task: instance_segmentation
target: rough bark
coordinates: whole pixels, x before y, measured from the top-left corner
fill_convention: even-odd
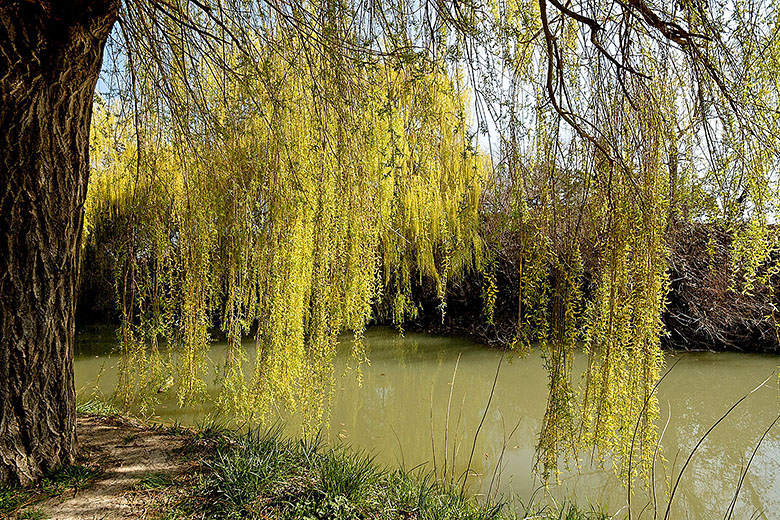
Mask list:
[[[73,375],[74,316],[88,168],[89,129],[94,91],[101,65],[103,48],[119,9],[119,0],[46,1],[0,1],[0,481],[18,482],[25,485],[36,482],[46,471],[72,462],[75,450],[75,395]]]

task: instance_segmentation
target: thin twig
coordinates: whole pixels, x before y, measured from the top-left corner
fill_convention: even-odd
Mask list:
[[[780,419],[780,415],[775,417],[775,418],[767,428],[757,443],[740,477],[733,497],[729,507],[724,516],[724,520],[728,520],[732,517],[738,496],[745,479],[750,466],[759,448],[770,431]]]
[[[462,353],[459,353],[457,358],[450,385],[445,424],[444,439],[444,457],[443,466],[444,466],[442,479],[446,482],[447,470],[447,454],[448,440],[449,424],[451,404],[455,381],[459,363]]]
[[[632,458],[635,447],[636,438],[643,413],[644,413],[650,400],[661,383],[685,356],[681,355],[675,362],[658,380],[647,395],[644,401],[643,406],[638,415],[636,420],[629,452],[628,469],[627,494],[628,516],[628,520],[631,520],[632,516],[631,504],[632,478]]]
[[[500,370],[505,354],[503,352],[499,360],[487,403],[487,404],[478,427],[475,433],[471,451],[466,469],[461,478],[462,479],[461,494],[465,493],[465,486],[471,466],[478,436],[482,427],[491,404]]]
[[[651,465],[651,483],[653,506],[653,520],[656,520],[658,508],[657,507],[657,497],[655,479],[655,473],[657,456],[663,439],[671,419],[671,406],[669,402],[668,407],[668,414],[666,422],[661,434],[656,444]]]
[[[682,467],[673,487],[668,500],[664,520],[668,520],[670,514],[672,502],[685,470],[689,464],[697,450],[707,437],[734,409],[751,395],[765,385],[775,374],[773,373],[760,384],[737,401],[711,426],[699,440],[690,453]]]

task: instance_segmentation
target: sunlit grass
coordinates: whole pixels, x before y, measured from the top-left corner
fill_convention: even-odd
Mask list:
[[[176,484],[175,478],[171,474],[162,472],[156,472],[145,475],[138,480],[135,485],[135,489],[144,491],[165,489]]]
[[[530,518],[564,520],[606,519],[607,515],[596,512],[584,512],[569,504],[556,508],[543,508],[537,511],[514,511],[506,503],[485,501],[462,491],[460,487],[444,485],[430,473],[415,472],[379,467],[370,455],[341,446],[331,448],[318,436],[302,440],[285,439],[278,428],[265,431],[250,431],[231,442],[219,443],[204,463],[203,474],[191,497],[170,513],[179,518],[185,510],[193,517],[218,519],[353,519],[378,518],[390,520],[403,519],[446,519],[501,520]]]
[[[106,417],[117,417],[122,415],[122,412],[113,404],[109,402],[97,399],[91,399],[79,402],[78,401],[76,409],[78,415],[92,415]]]

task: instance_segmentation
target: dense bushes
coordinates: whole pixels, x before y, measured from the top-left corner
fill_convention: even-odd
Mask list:
[[[776,318],[780,280],[770,264],[775,260],[774,255],[764,264],[765,277],[747,285],[732,261],[733,234],[722,228],[700,224],[677,225],[669,235],[669,290],[663,320],[666,333],[663,338],[664,347],[672,349],[707,350],[735,350],[753,352],[779,352],[780,348]],[[492,324],[486,320],[483,311],[486,277],[479,272],[451,286],[447,294],[447,313],[443,319],[438,311],[439,301],[434,291],[423,285],[418,287],[422,311],[410,327],[419,330],[442,334],[464,335],[492,345],[507,346],[514,340],[517,324],[520,273],[518,252],[504,243],[500,248],[494,268],[497,291]],[[583,292],[592,291],[587,270],[583,277]]]

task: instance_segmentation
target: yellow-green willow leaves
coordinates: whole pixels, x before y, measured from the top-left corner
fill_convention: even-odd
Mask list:
[[[536,342],[542,350],[549,375],[549,397],[540,436],[538,462],[545,476],[556,474],[561,454],[570,462],[578,463],[583,449],[597,447],[593,453],[603,462],[609,461],[623,478],[648,473],[655,445],[655,421],[658,412],[653,389],[663,365],[660,343],[667,286],[667,253],[666,233],[669,223],[669,198],[670,174],[665,119],[674,113],[672,90],[660,82],[650,85],[632,82],[630,96],[611,95],[629,87],[605,83],[598,94],[609,102],[597,105],[602,150],[564,128],[559,117],[549,111],[538,111],[532,153],[511,162],[513,214],[520,248],[520,303],[515,348],[523,352]],[[582,348],[589,359],[582,381],[574,380],[572,370],[574,354]],[[505,154],[518,154],[518,144],[507,141]],[[588,74],[599,78],[598,68]],[[605,155],[604,149],[620,155]]]
[[[463,89],[444,72],[410,66],[372,65],[346,83],[327,61],[303,64],[269,52],[262,76],[228,85],[216,78],[200,87],[202,99],[217,120],[215,134],[178,133],[161,121],[149,121],[136,133],[132,121],[117,122],[108,107],[96,106],[93,183],[89,194],[89,229],[121,225],[122,243],[117,245],[121,268],[116,284],[125,315],[121,336],[123,357],[118,395],[127,406],[148,398],[157,389],[173,386],[182,403],[203,399],[211,325],[217,323],[229,342],[225,359],[220,361],[221,407],[246,417],[261,416],[280,404],[322,412],[333,375],[332,361],[340,333],[351,331],[356,366],[364,359],[361,336],[375,309],[389,309],[389,317],[400,323],[413,311],[411,285],[430,279],[443,299],[447,282],[479,266],[481,255],[478,207],[486,176],[486,161],[470,144]],[[241,342],[254,341],[253,359],[247,359]],[[324,92],[347,91],[345,99],[324,99]],[[121,154],[101,156],[103,149],[124,150]]]
[[[546,476],[555,473],[562,452],[577,464],[585,446],[627,478],[647,471],[655,441],[655,385],[663,364],[660,348],[670,255],[676,228],[725,229],[730,237],[733,291],[765,290],[778,270],[778,242],[770,227],[778,211],[778,65],[780,54],[777,7],[732,0],[702,11],[697,3],[521,0],[422,4],[404,2],[172,1],[147,10],[144,3],[125,2],[120,50],[113,59],[121,72],[120,103],[97,106],[92,145],[93,179],[87,204],[87,239],[107,245],[123,315],[121,380],[117,393],[123,403],[146,405],[158,391],[175,391],[182,403],[204,398],[211,334],[227,337],[226,357],[219,361],[220,407],[247,417],[262,416],[281,403],[322,412],[333,377],[332,359],[340,333],[351,331],[355,367],[365,358],[361,335],[374,316],[400,325],[420,312],[413,293],[421,286],[434,287],[445,319],[447,285],[470,271],[481,270],[484,321],[492,322],[503,293],[495,269],[508,256],[516,269],[517,329],[511,345],[519,352],[541,348],[549,375],[550,393],[539,442],[539,462]],[[589,360],[582,381],[572,378],[573,357],[583,348]],[[481,233],[489,227],[500,239],[483,247]],[[478,152],[472,130],[487,135]]]

